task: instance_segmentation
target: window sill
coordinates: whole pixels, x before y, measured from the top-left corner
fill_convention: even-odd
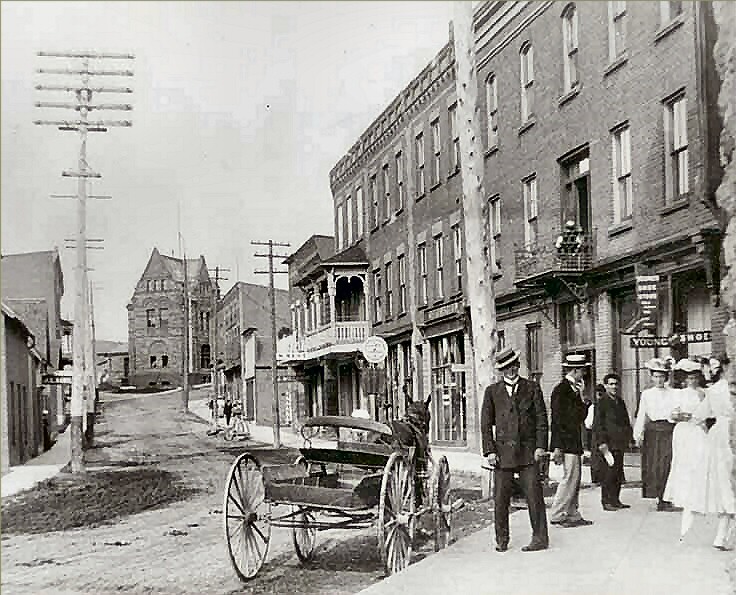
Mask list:
[[[656,43],[674,31],[681,27],[684,23],[684,19],[682,14],[679,14],[672,19],[669,23],[665,25],[656,32],[654,38],[654,42]]]
[[[627,63],[628,59],[628,52],[625,51],[624,53],[609,64],[604,70],[603,75],[607,76],[614,72],[620,68]]]
[[[437,181],[431,185],[429,190],[432,192],[436,189],[440,187],[441,183],[441,181]]]
[[[664,207],[659,210],[660,216],[665,216],[683,209],[687,208],[689,205],[689,193],[684,195],[683,195],[676,200],[668,204]]]
[[[633,229],[633,223],[631,219],[629,219],[617,224],[610,226],[608,230],[608,234],[609,238],[611,238],[624,233]]]
[[[525,122],[519,127],[518,131],[518,135],[520,136],[533,127],[536,122],[536,120],[534,116],[533,115],[528,118],[526,122]]]
[[[407,316],[407,312],[405,311],[401,312],[397,315],[397,320],[401,319]]]
[[[577,82],[574,87],[558,98],[558,107],[562,107],[574,98],[580,93],[581,85]]]
[[[369,231],[372,233],[374,233],[380,229],[380,226],[376,225]]]
[[[447,178],[448,180],[459,173],[460,172],[460,168],[458,167],[454,169],[449,171],[447,175]]]
[[[416,201],[418,202],[419,201],[423,198],[425,197],[426,193],[424,192],[421,193],[416,195],[415,200]]]
[[[404,207],[402,207],[397,210],[396,210],[394,214],[394,218],[398,217],[400,215],[404,212]]]
[[[498,152],[499,148],[497,144],[490,147],[485,151],[484,156],[486,158]]]
[[[417,306],[417,310],[423,310],[427,309],[428,305],[427,303],[422,303],[424,304],[420,304]]]
[[[444,296],[440,296],[442,297],[439,297],[434,300],[432,305],[435,306],[442,304],[445,300]]]

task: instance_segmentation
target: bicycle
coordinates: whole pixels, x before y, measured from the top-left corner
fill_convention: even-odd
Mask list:
[[[231,441],[238,437],[241,441],[250,438],[250,432],[248,422],[241,413],[234,415],[232,420],[232,424],[225,428],[223,436],[226,441]]]

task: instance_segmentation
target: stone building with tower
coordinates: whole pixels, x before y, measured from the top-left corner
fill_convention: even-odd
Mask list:
[[[129,382],[139,387],[150,386],[177,386],[182,384],[184,370],[188,371],[192,383],[208,381],[211,374],[210,319],[216,288],[209,274],[204,256],[186,260],[164,255],[154,248],[127,306],[128,315]],[[189,361],[184,363],[185,345],[185,325],[189,325]],[[186,320],[185,298],[189,300],[189,321]],[[189,291],[185,291],[185,265]]]

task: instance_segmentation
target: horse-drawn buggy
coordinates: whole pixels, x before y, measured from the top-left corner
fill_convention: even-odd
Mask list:
[[[225,487],[223,511],[225,536],[229,556],[236,574],[243,580],[254,578],[267,557],[272,527],[291,528],[295,551],[302,564],[311,560],[315,552],[317,531],[331,529],[347,529],[376,528],[381,559],[388,574],[400,571],[410,563],[417,522],[423,516],[429,517],[436,550],[449,544],[451,514],[449,465],[445,456],[434,460],[428,446],[429,417],[426,403],[416,402],[413,416],[386,424],[371,420],[344,416],[324,416],[307,419],[301,430],[304,443],[294,464],[263,466],[252,453],[241,454],[231,466]]]

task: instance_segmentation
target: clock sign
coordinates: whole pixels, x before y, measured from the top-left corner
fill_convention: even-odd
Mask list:
[[[376,364],[384,361],[388,353],[388,346],[386,342],[382,337],[374,335],[367,338],[363,344],[361,350],[366,360],[370,363]]]

